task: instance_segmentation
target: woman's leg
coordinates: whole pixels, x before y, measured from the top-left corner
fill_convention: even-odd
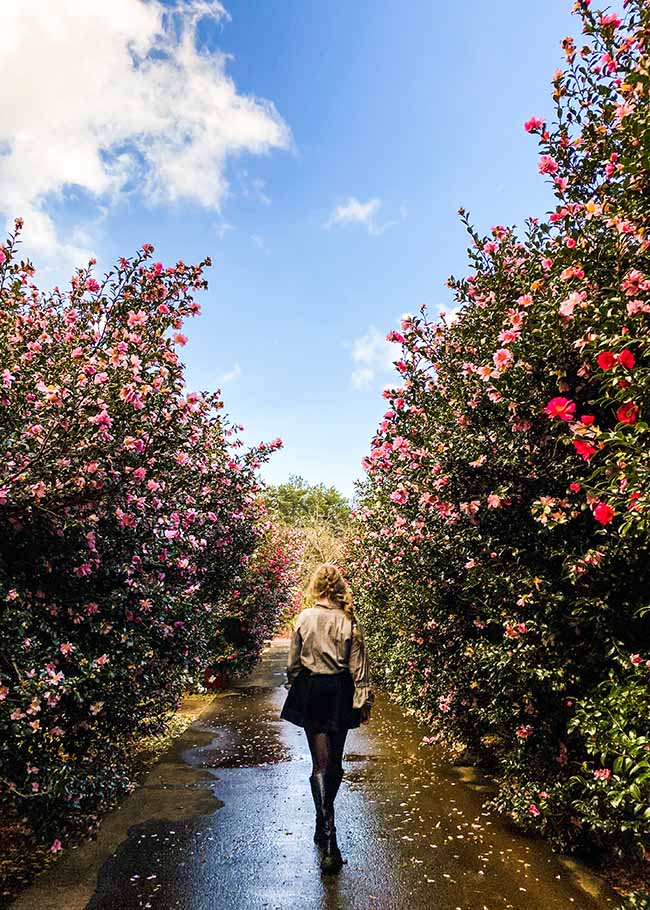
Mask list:
[[[324,847],[325,853],[321,866],[325,871],[338,871],[343,864],[336,840],[336,830],[334,820],[334,801],[339,788],[342,776],[341,764],[345,734],[333,733],[324,733],[306,730],[313,766],[313,772],[310,779],[317,815],[316,829],[314,840]]]
[[[324,732],[319,732],[306,728],[306,734],[312,759],[312,774],[322,773],[323,774],[327,773],[331,765],[332,759],[332,749],[331,734]]]
[[[325,789],[325,782],[330,762],[330,746],[328,734],[311,730],[307,727],[305,731],[312,759],[312,774],[310,778],[310,784],[316,812],[316,822],[314,836],[314,842],[321,846],[325,844],[326,833],[324,813]]]
[[[332,753],[332,763],[334,768],[342,775],[343,767],[342,763],[345,744],[348,731],[345,729],[343,730],[334,732],[329,734]]]

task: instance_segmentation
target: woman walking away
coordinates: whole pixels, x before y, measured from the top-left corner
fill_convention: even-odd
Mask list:
[[[337,567],[325,564],[316,569],[307,591],[314,603],[299,614],[291,642],[287,671],[289,691],[280,717],[305,729],[313,764],[310,782],[316,810],[316,825],[314,840],[323,850],[321,869],[327,872],[339,872],[343,862],[337,843],[334,819],[334,802],[343,776],[342,759],[347,730],[368,722],[374,697],[370,688],[367,656],[361,630],[353,611],[350,591]]]

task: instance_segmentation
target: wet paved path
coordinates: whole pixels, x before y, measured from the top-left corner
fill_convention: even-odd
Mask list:
[[[378,699],[371,724],[349,734],[345,758],[346,775],[336,803],[339,840],[347,863],[337,877],[321,876],[313,842],[313,807],[309,787],[310,761],[303,731],[280,720],[287,642],[277,639],[266,652],[259,669],[234,692],[215,700],[201,719],[188,728],[145,785],[126,802],[135,801],[140,819],[99,871],[93,896],[87,901],[74,878],[83,875],[83,856],[76,857],[76,869],[66,871],[64,859],[54,877],[15,905],[22,910],[84,907],[88,910],[172,910],[372,910],[503,910],[613,910],[616,904],[595,879],[565,865],[540,842],[519,835],[482,809],[486,789],[470,770],[440,764],[431,748],[418,746],[424,731],[383,698]],[[94,886],[96,870],[86,871]],[[114,814],[131,811],[127,805]]]

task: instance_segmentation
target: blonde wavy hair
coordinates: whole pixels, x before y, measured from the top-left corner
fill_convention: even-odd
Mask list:
[[[349,587],[338,568],[331,564],[322,564],[316,568],[310,580],[307,590],[308,597],[313,600],[324,598],[339,606],[354,623],[355,617],[351,592]]]

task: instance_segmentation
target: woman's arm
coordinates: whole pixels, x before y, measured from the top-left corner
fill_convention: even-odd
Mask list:
[[[286,671],[287,673],[287,682],[284,688],[289,688],[300,671],[302,667],[300,658],[302,646],[302,641],[299,627],[297,625],[292,635]]]
[[[374,694],[370,686],[369,667],[362,629],[356,619],[352,637],[349,662],[349,666],[355,685],[353,708],[370,708],[374,701]]]

